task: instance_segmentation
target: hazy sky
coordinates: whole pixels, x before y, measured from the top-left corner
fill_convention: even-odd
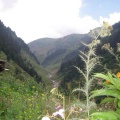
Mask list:
[[[46,37],[53,37],[51,38],[61,37],[69,34],[76,33],[85,33],[89,32],[89,30],[97,27],[101,25],[103,21],[107,21],[111,24],[113,24],[119,21],[120,21],[120,0],[0,0],[0,18],[6,26],[9,26],[12,30],[16,32],[17,36],[20,37],[27,43],[36,39]]]

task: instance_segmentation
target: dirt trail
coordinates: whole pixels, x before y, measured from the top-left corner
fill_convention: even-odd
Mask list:
[[[59,85],[59,83],[54,80],[53,81],[53,77],[52,74],[49,73],[49,77],[48,77],[52,83],[53,88],[54,87],[58,87]]]
[[[55,80],[54,79],[55,74],[56,76],[56,71],[54,71],[50,72],[47,68],[48,74],[47,76],[52,83],[52,87],[58,87],[59,86],[59,82]]]

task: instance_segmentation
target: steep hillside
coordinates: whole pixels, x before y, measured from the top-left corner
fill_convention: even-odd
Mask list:
[[[37,120],[40,115],[44,113],[44,109],[48,109],[45,104],[48,104],[48,95],[46,98],[44,93],[48,94],[47,93],[47,92],[51,86],[51,81],[46,78],[46,71],[43,70],[40,66],[36,58],[33,54],[29,49],[29,47],[25,44],[23,40],[17,37],[15,33],[11,29],[7,27],[0,21],[0,120],[24,120]],[[1,69],[3,65],[2,66],[2,62],[5,63],[5,68],[7,68],[7,70]]]
[[[30,51],[28,46],[24,42],[22,39],[17,37],[15,33],[16,32],[13,32],[10,28],[5,26],[1,20],[0,23],[0,51],[4,53],[6,57],[5,60],[5,61],[10,62],[11,60],[24,71],[30,76],[34,78],[38,82],[42,81],[42,79],[41,75],[44,73],[42,69],[40,68],[39,63],[33,53]],[[0,59],[2,59],[1,57],[3,56],[0,56]]]
[[[57,40],[58,39],[46,38],[41,38],[43,39],[39,39],[29,43],[28,46],[29,44],[30,49],[32,52],[37,58],[40,64],[41,63],[42,63],[46,56],[48,51],[53,48],[54,44],[52,44],[53,42]]]
[[[87,42],[91,40],[93,38],[90,35],[86,34],[73,34],[60,38],[56,39],[46,38],[36,40],[28,44],[30,48],[30,50],[34,53],[38,60],[41,64],[42,65],[46,68],[52,70],[59,69],[60,66],[62,61],[66,55],[67,55],[73,51],[78,49],[81,45],[81,44],[80,40],[81,41]]]

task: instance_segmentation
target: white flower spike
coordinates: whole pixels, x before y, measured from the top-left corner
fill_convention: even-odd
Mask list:
[[[46,116],[41,119],[42,120],[50,120],[50,118]]]
[[[52,114],[54,117],[58,115],[62,117],[60,118],[64,119],[65,116],[64,115],[65,110],[64,109],[60,109],[60,110],[55,112]]]
[[[64,109],[60,109],[59,112],[59,114],[62,118],[63,120],[65,116],[64,115],[65,110]]]

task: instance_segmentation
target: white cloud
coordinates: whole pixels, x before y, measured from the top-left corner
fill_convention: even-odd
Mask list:
[[[2,8],[4,10],[6,10],[10,8],[14,7],[15,3],[16,5],[17,0],[1,0]]]
[[[2,9],[4,6],[0,4],[0,15],[1,20],[3,21],[6,26],[10,26],[16,33],[19,37],[20,37],[27,43],[33,40],[44,37],[60,37],[73,33],[85,33],[89,32],[89,30],[94,28],[100,26],[100,23],[98,23],[105,20],[103,19],[105,19],[111,23],[114,23],[117,18],[117,20],[119,19],[120,20],[118,16],[120,13],[117,13],[111,14],[109,18],[104,18],[101,16],[99,21],[98,21],[94,19],[90,16],[87,16],[80,18],[79,13],[80,9],[82,5],[82,0],[15,0],[15,2],[14,6],[10,6],[12,7],[8,9],[10,10],[4,10]],[[1,4],[2,0],[0,0],[0,2]],[[14,0],[10,0],[13,2]]]
[[[79,14],[79,9],[81,5],[81,0],[40,0],[18,0],[18,1],[15,6],[7,11],[0,11],[0,17],[5,24],[5,25],[9,26],[14,30],[16,31],[17,35],[21,37],[27,42],[38,38],[47,36],[47,37],[51,36],[52,37],[59,37],[62,35],[58,32],[60,31],[64,28],[68,27],[69,23],[67,26],[68,21],[71,21],[71,19],[77,16],[78,18]],[[2,5],[1,7],[3,7]]]
[[[111,14],[110,13],[109,18],[107,18],[100,16],[100,23],[102,23],[104,21],[110,22],[108,23],[112,25],[115,23],[119,22],[120,20],[120,12],[115,12]]]

